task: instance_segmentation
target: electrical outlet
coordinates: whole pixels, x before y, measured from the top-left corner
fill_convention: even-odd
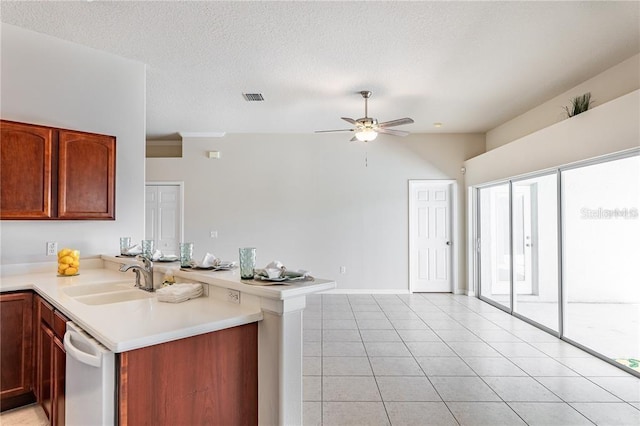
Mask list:
[[[240,292],[236,290],[228,289],[227,290],[227,301],[233,303],[239,304],[240,302]]]
[[[218,232],[216,231],[210,231],[210,238],[218,238]]]
[[[346,274],[346,266],[341,266],[340,269],[340,274]]]
[[[46,255],[49,256],[56,256],[57,254],[58,249],[57,246],[57,242],[47,242],[46,245]]]

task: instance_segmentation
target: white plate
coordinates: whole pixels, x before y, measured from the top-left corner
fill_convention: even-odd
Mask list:
[[[175,257],[176,258],[170,257],[162,257],[155,260],[153,261],[156,262],[175,262],[179,260],[179,258]]]
[[[281,277],[271,278],[258,275],[257,275],[253,278],[256,279],[256,278],[260,280],[265,281],[279,282],[284,281],[288,279],[287,277]]]

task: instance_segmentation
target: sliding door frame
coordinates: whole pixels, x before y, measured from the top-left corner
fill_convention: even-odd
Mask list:
[[[639,147],[551,168],[477,185],[471,187],[474,207],[471,211],[475,219],[469,222],[475,227],[470,232],[471,240],[474,244],[475,260],[470,260],[468,267],[473,269],[475,273],[470,275],[473,279],[473,286],[476,290],[476,295],[479,299],[528,323],[578,348],[619,368],[632,375],[640,377],[640,373],[613,360],[600,353],[564,336],[566,315],[565,304],[567,293],[565,282],[566,275],[565,264],[565,231],[563,217],[564,188],[562,174],[565,171],[618,160],[640,155],[640,147]],[[557,224],[558,312],[558,332],[514,311],[515,286],[513,246],[513,182],[556,174]],[[482,295],[481,228],[481,213],[482,207],[479,190],[507,184],[509,188],[509,228],[510,250],[510,307],[508,308]]]

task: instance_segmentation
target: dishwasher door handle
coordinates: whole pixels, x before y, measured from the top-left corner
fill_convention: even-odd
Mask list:
[[[93,343],[77,332],[72,330],[67,330],[64,336],[64,347],[68,356],[71,356],[79,362],[98,368],[101,366],[102,354],[98,347],[96,347]],[[72,338],[83,342],[83,349],[79,348],[73,344]],[[90,353],[84,350],[84,348],[89,349],[94,349],[95,353]]]

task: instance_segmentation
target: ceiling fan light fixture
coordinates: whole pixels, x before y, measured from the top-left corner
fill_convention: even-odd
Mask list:
[[[363,129],[356,132],[355,136],[358,140],[363,142],[367,142],[375,140],[378,134],[375,130],[369,129]]]

